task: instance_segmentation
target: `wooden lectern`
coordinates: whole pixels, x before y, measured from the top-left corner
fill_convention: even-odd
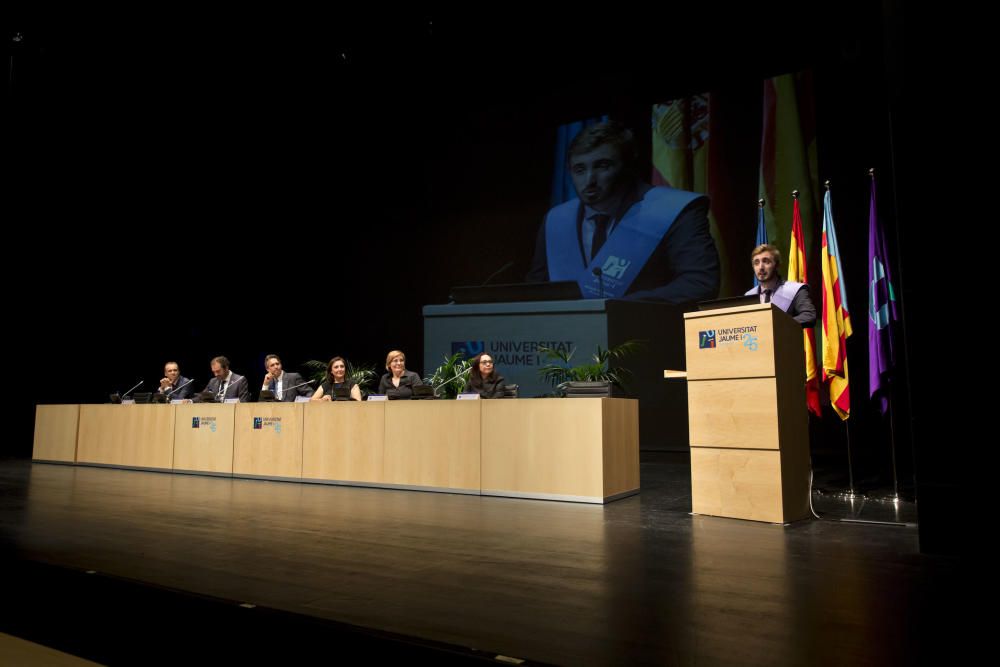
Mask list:
[[[809,482],[810,460],[802,326],[771,303],[685,313],[685,345],[687,369],[693,513],[779,523],[801,520],[809,515]]]

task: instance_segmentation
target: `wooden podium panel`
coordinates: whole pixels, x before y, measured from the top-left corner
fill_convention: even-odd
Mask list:
[[[175,419],[175,406],[163,404],[134,404],[128,405],[109,404],[105,405],[81,405],[77,452],[77,462],[133,467],[164,469],[172,469]]]
[[[80,405],[37,405],[36,412],[32,460],[68,462],[76,462],[77,441]]]
[[[638,489],[638,407],[636,401],[627,399],[579,398],[569,399],[547,399],[483,401],[482,490],[484,494],[555,498],[599,503],[611,496]]]
[[[717,379],[737,377],[774,377],[775,371],[774,337],[772,326],[772,313],[769,305],[762,304],[685,314],[685,346],[688,380]],[[707,345],[702,332],[714,332],[714,345],[710,347],[701,347]]]
[[[481,401],[456,401],[418,400],[418,401],[386,401],[385,418],[384,483],[409,487],[437,487],[441,490],[465,490],[479,493],[480,487]]]
[[[771,303],[685,314],[692,480],[692,509],[696,513],[781,523],[808,517],[809,444],[802,329],[792,318]]]
[[[302,471],[303,417],[303,403],[240,403],[235,405],[233,474],[281,478],[301,478]]]
[[[775,451],[691,447],[691,462],[692,488],[698,491],[692,493],[692,511],[697,514],[705,514],[779,523],[783,522],[780,453]]]
[[[179,471],[204,472],[231,475],[233,471],[235,404],[194,403],[176,405],[175,441],[174,448],[174,470]]]
[[[370,483],[377,484],[383,481],[386,402],[323,401],[304,404],[304,425],[302,471],[302,478],[336,481]]]
[[[777,392],[775,378],[762,378],[721,380],[709,380],[689,383],[688,393],[690,404],[700,406],[689,415],[690,440],[692,447],[729,447],[738,448],[779,449],[779,433],[777,415]]]

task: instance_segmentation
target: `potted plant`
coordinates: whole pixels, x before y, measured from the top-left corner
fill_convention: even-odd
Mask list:
[[[629,340],[605,350],[599,344],[589,363],[572,365],[572,358],[577,348],[567,351],[543,347],[539,348],[547,362],[539,370],[539,376],[554,387],[559,395],[564,395],[566,387],[572,382],[601,382],[628,394],[626,380],[632,373],[625,368],[611,365],[611,361],[618,361],[640,350],[645,342],[636,340]]]
[[[427,377],[423,379],[424,383],[434,388],[435,397],[453,399],[465,389],[471,368],[470,360],[464,359],[464,353],[459,351],[449,357],[445,357],[443,363],[439,366]]]

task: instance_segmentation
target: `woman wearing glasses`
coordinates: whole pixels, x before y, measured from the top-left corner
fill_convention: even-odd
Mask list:
[[[471,393],[478,393],[480,397],[486,399],[503,397],[505,388],[505,378],[496,372],[492,356],[485,352],[477,355],[471,360],[471,367],[466,392]]]
[[[412,387],[424,385],[419,376],[414,372],[405,370],[405,354],[398,350],[393,350],[388,353],[386,360],[386,368],[388,372],[383,375],[379,384],[378,393],[387,395],[393,398],[407,399],[412,396]]]

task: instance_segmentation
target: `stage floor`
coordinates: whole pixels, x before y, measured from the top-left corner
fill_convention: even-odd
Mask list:
[[[0,461],[0,552],[12,573],[41,565],[70,573],[96,572],[96,580],[212,600],[251,613],[285,613],[371,632],[390,641],[408,638],[439,648],[454,647],[451,658],[478,659],[500,654],[539,663],[603,665],[622,664],[802,665],[807,664],[915,664],[928,658],[948,626],[948,612],[956,602],[957,561],[919,554],[914,507],[868,503],[860,518],[904,522],[900,525],[839,522],[852,508],[829,495],[815,497],[823,518],[784,526],[690,515],[690,481],[686,456],[642,453],[642,493],[604,506],[436,493],[343,487]],[[166,622],[164,640],[181,646],[187,635],[181,613]],[[30,639],[56,645],[61,631],[54,627]],[[19,604],[33,607],[28,591]],[[163,615],[146,610],[153,624]],[[140,657],[116,653],[117,661]]]

